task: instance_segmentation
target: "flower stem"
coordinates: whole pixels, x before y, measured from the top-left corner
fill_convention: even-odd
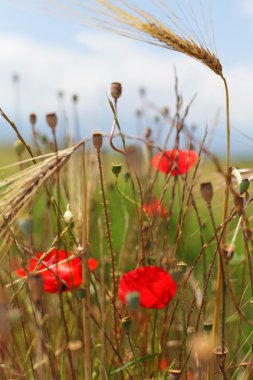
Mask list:
[[[226,143],[226,177],[225,194],[223,207],[222,226],[224,226],[224,230],[222,239],[221,244],[221,248],[225,244],[226,240],[226,222],[228,210],[229,191],[230,179],[229,169],[230,165],[230,122],[229,99],[229,93],[226,79],[222,75],[222,79],[224,83],[226,99],[226,126],[227,130]],[[220,306],[221,302],[221,285],[222,279],[221,266],[221,262],[219,259],[218,264],[218,270],[216,284],[216,299],[214,316],[213,327],[212,334],[213,332],[212,338],[213,346],[215,346],[217,337],[218,323]]]

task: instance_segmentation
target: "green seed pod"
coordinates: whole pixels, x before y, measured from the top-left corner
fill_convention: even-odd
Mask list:
[[[203,324],[204,331],[208,332],[208,333],[212,332],[213,327],[213,323],[209,321],[205,321]]]
[[[25,147],[23,143],[19,140],[16,140],[14,144],[14,148],[18,156],[21,156],[24,151],[25,151]]]
[[[247,179],[243,179],[240,184],[239,188],[240,194],[242,194],[246,192],[247,192],[247,189],[248,191],[250,185],[250,181]]]
[[[85,298],[86,294],[86,290],[82,288],[79,288],[77,291],[77,296],[80,300],[81,299]]]
[[[139,308],[140,300],[140,296],[139,292],[129,292],[126,296],[126,301],[128,306],[130,310],[134,311],[138,309]]]
[[[182,261],[181,261],[177,263],[177,268],[179,268],[183,274],[184,273],[185,273],[187,269],[187,263],[186,263]]]
[[[28,217],[25,217],[18,219],[17,223],[19,228],[23,235],[27,237],[31,234],[33,227],[33,221],[31,217],[27,216]]]
[[[131,327],[132,321],[132,319],[131,318],[127,316],[128,317],[124,317],[121,321],[122,328],[127,332],[129,332]]]
[[[112,171],[115,176],[118,177],[119,173],[120,174],[122,167],[121,163],[116,162],[112,164]]]

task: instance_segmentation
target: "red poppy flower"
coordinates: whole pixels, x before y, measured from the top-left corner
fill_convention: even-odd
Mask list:
[[[140,296],[140,306],[145,308],[149,308],[160,309],[165,307],[171,300],[174,296],[176,292],[177,287],[171,276],[162,268],[154,266],[145,266],[129,272],[123,275],[120,280],[118,291],[118,295],[120,300],[126,305],[126,295],[130,292],[139,292]]]
[[[161,204],[160,203],[158,199],[154,198],[153,198],[148,202],[143,204],[143,209],[146,214],[151,218],[155,216],[157,214],[161,214],[159,215],[163,218],[166,216],[167,212],[166,208]]]
[[[36,270],[37,271],[44,270],[39,274],[43,279],[43,287],[45,292],[52,293],[56,293],[63,290],[68,290],[77,287],[81,284],[82,280],[82,262],[80,258],[76,257],[62,263],[59,262],[66,260],[66,259],[74,254],[72,254],[60,249],[58,250],[54,249],[46,255]],[[25,269],[31,274],[35,269],[37,265],[40,258],[44,253],[38,253],[35,257],[31,259],[29,264]],[[93,271],[98,267],[98,263],[95,259],[91,258],[88,261],[89,270]],[[27,273],[24,268],[19,268],[21,269],[16,270],[16,274],[20,277],[25,277]],[[57,265],[55,264],[60,263]],[[46,268],[51,267],[48,269]]]
[[[153,167],[161,172],[166,173],[171,173],[172,176],[185,174],[186,172],[194,166],[198,159],[198,155],[194,150],[183,151],[179,149],[173,149],[167,151],[163,153],[159,153],[153,157],[152,162]]]

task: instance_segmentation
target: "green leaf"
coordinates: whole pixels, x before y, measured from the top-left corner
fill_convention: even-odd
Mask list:
[[[134,365],[138,363],[141,363],[148,360],[153,358],[154,357],[158,355],[158,353],[154,353],[154,354],[147,355],[139,358],[135,361],[136,360],[133,360],[127,363],[122,366],[111,372],[110,371],[110,375],[113,375],[120,372],[125,370]]]

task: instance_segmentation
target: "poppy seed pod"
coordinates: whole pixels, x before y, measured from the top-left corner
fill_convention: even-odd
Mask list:
[[[247,189],[248,191],[250,185],[250,181],[247,179],[243,179],[240,184],[239,188],[240,194],[242,194],[246,192],[247,192]]]
[[[111,94],[112,98],[116,100],[121,96],[122,92],[122,87],[121,83],[117,82],[113,82],[111,85]]]
[[[209,182],[207,183],[202,183],[200,188],[201,192],[201,194],[203,198],[208,205],[210,205],[213,197],[213,188],[211,183]]]
[[[138,309],[140,304],[140,296],[139,292],[128,292],[125,298],[128,306],[130,310],[134,311]]]
[[[92,136],[93,138],[93,144],[95,148],[99,153],[102,146],[103,142],[103,138],[101,133],[99,132],[94,132]]]
[[[35,113],[31,113],[30,116],[30,123],[34,126],[35,125],[37,121],[37,117]]]
[[[128,333],[130,330],[132,322],[132,319],[128,316],[126,317],[124,317],[121,321],[122,328]]]
[[[177,369],[170,369],[169,371],[169,375],[168,380],[180,380],[181,372],[181,370]]]
[[[78,95],[76,94],[75,93],[72,97],[72,101],[75,103],[77,103],[79,99]]]
[[[57,115],[54,113],[49,113],[46,115],[46,119],[49,127],[53,130],[55,130],[55,129],[57,125]]]
[[[177,268],[180,269],[181,272],[184,273],[186,272],[187,268],[187,263],[186,263],[182,261],[181,261],[177,263]]]
[[[225,360],[226,362],[226,358],[228,351],[229,350],[225,347],[220,346],[216,347],[213,351],[214,355],[215,354],[217,361],[220,366],[224,366]]]
[[[204,331],[206,331],[208,333],[212,332],[213,327],[213,323],[209,321],[205,321],[203,324]]]
[[[120,174],[122,166],[121,163],[118,163],[116,162],[112,164],[112,171],[115,176],[118,177],[119,173]]]

